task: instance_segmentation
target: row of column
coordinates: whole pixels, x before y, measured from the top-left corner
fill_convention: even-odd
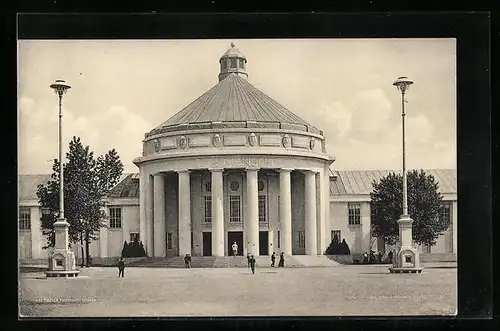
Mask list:
[[[141,171],[140,178],[140,235],[145,245],[148,256],[166,256],[165,201],[165,176],[160,173],[153,175],[153,184],[149,175]],[[255,256],[259,256],[259,226],[258,203],[258,168],[247,168],[246,173],[247,179],[246,184],[245,219],[244,226],[249,252]],[[224,256],[224,242],[225,238],[224,227],[223,186],[223,169],[209,169],[211,173],[212,201],[212,256]],[[191,254],[191,216],[190,193],[190,172],[186,170],[178,171],[179,178],[178,185],[178,211],[179,255]],[[292,215],[291,192],[291,169],[280,169],[280,193],[279,214],[281,250],[285,255],[292,255]],[[318,254],[317,234],[316,171],[305,171],[305,255],[314,255]]]

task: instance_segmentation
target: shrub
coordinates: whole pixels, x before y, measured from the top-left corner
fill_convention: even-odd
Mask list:
[[[325,251],[325,255],[344,255],[342,252],[342,246],[340,242],[339,243],[339,238],[336,236],[334,236],[330,244]]]
[[[351,253],[348,245],[345,240],[344,238],[340,244],[340,247],[341,255],[350,255]]]
[[[125,258],[126,257],[130,258],[131,257],[145,257],[146,253],[144,248],[142,242],[135,241],[133,242],[127,243],[125,240],[124,245],[122,250],[122,254],[121,256]]]

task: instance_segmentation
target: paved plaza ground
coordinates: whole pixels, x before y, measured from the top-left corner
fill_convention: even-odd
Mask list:
[[[115,317],[138,316],[296,316],[409,315],[452,315],[456,312],[457,290],[457,269],[440,266],[427,266],[422,274],[388,274],[388,265],[340,265],[335,267],[313,268],[257,268],[255,276],[246,268],[191,269],[133,268],[126,269],[124,278],[117,278],[117,268],[93,268],[83,269],[80,277],[73,279],[47,278],[41,273],[20,273],[20,312],[23,317]]]

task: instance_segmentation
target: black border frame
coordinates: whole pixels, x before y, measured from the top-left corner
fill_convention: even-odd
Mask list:
[[[111,39],[244,38],[404,38],[412,37],[427,38],[457,38],[457,83],[458,167],[459,257],[458,277],[459,281],[459,317],[385,318],[368,317],[361,320],[355,317],[309,318],[217,318],[171,319],[167,326],[183,328],[191,324],[206,326],[203,322],[209,320],[216,322],[217,327],[232,326],[243,326],[273,328],[280,326],[290,326],[296,328],[303,326],[324,327],[333,326],[333,322],[348,321],[354,325],[360,323],[392,328],[455,325],[457,319],[472,318],[487,318],[492,316],[492,215],[491,172],[490,43],[490,16],[489,12],[461,13],[389,13],[356,14],[348,13],[233,14],[77,14],[73,13],[53,14],[22,14],[17,17],[19,39]],[[132,320],[116,319],[88,319],[68,320],[75,323],[66,323],[62,320],[46,322],[47,326],[78,327],[101,326],[106,327],[145,326],[158,319],[141,319]],[[9,180],[14,187],[7,192],[17,206],[17,189],[15,180]],[[17,154],[13,154],[13,164],[7,164],[8,170],[13,170],[12,177],[17,177]],[[17,140],[17,130],[8,130],[13,142]],[[17,64],[16,47],[10,57]],[[21,324],[33,326],[33,322],[23,321]],[[11,41],[16,44],[15,35],[9,35]],[[13,80],[17,81],[17,72],[12,72]],[[16,127],[17,118],[13,116],[12,125]],[[10,107],[17,107],[15,98]],[[17,252],[17,240],[13,249]]]

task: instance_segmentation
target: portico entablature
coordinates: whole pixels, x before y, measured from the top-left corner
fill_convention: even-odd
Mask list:
[[[289,155],[285,156],[277,155],[246,155],[230,154],[232,155],[200,156],[192,156],[172,158],[141,160],[134,161],[141,169],[144,173],[153,174],[163,172],[177,171],[183,169],[195,170],[204,169],[246,169],[250,168],[263,169],[283,169],[281,168],[300,170],[309,170],[319,172],[323,170],[325,163],[330,164],[332,161],[328,159],[300,157]]]

